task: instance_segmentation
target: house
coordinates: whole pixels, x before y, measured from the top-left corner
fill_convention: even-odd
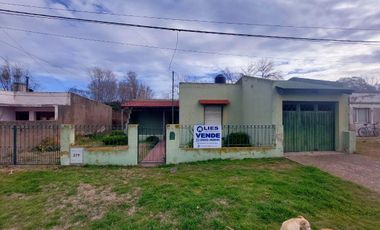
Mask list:
[[[72,93],[48,92],[29,92],[25,91],[0,91],[0,121],[56,121],[62,124],[77,124],[84,125],[89,124],[93,125],[96,124],[111,125],[112,119],[112,108],[99,102],[93,101]]]
[[[166,125],[178,123],[179,111],[179,100],[153,99],[149,100],[133,100],[123,103],[122,106],[128,115],[129,114],[128,124],[139,124],[140,130],[149,129],[151,135],[156,134],[164,135]]]
[[[364,93],[354,92],[350,97],[349,101],[350,105],[350,129],[356,131],[365,124],[372,124],[380,122],[380,93],[378,92],[368,93]]]
[[[195,124],[210,124],[221,125],[224,133],[228,128],[229,132],[244,133],[251,138],[250,145],[265,146],[274,145],[274,138],[282,145],[284,152],[317,151],[344,151],[350,147],[349,118],[349,107],[348,100],[352,90],[337,86],[327,81],[317,81],[299,78],[293,78],[289,80],[271,80],[249,77],[243,77],[234,84],[227,84],[222,80],[215,83],[181,83],[179,101],[180,108],[179,123],[183,126],[191,126]]]

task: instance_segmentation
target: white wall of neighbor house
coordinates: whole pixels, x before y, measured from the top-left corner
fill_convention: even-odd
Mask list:
[[[353,93],[350,97],[350,130],[356,130],[362,126],[367,123],[375,123],[380,122],[380,93]]]
[[[14,108],[8,107],[0,107],[0,121],[6,121],[15,120],[15,113]]]
[[[16,92],[4,91],[0,91],[0,106],[7,106],[5,105],[13,106],[17,105],[24,106],[47,105],[70,105],[70,93],[61,93],[53,92],[55,93],[47,92]]]

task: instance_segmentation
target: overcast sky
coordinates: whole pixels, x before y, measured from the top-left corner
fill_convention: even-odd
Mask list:
[[[112,0],[107,1],[89,0],[0,0],[0,8],[40,13],[151,25],[231,32],[323,38],[369,40],[380,40],[380,9],[378,0],[343,1],[333,0],[298,1],[292,0],[187,0],[152,0],[148,1]],[[170,91],[171,75],[169,65],[176,43],[177,32],[145,29],[36,18],[30,18],[0,14],[0,56],[14,63],[29,69],[44,91],[66,91],[69,87],[85,88],[88,83],[88,69],[95,66],[112,69],[120,80],[127,71],[136,71],[142,80],[154,89],[156,97],[167,97]],[[376,77],[380,78],[380,45],[346,44],[311,42],[196,34],[179,32],[178,49],[222,53],[231,55],[216,55],[177,51],[174,57],[171,69],[175,71],[177,80],[187,77],[201,81],[210,79],[221,70],[225,68],[237,71],[261,57],[272,59],[285,78],[298,77],[332,80],[355,75]],[[167,20],[139,17],[104,15],[74,12],[59,9],[65,9],[158,17],[267,24],[299,26],[303,27],[354,28],[367,30],[313,29],[282,27],[205,23]],[[17,29],[91,39],[124,43],[124,45],[43,35],[10,29]],[[6,2],[58,9],[46,9],[5,5]],[[170,49],[156,49],[143,47],[139,45],[168,48]],[[125,45],[132,44],[139,46]]]

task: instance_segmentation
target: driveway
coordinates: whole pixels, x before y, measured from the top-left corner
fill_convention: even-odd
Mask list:
[[[356,154],[348,154],[333,152],[320,152],[316,153],[288,153],[284,155],[291,160],[307,166],[313,166],[317,167],[322,170],[340,178],[350,181],[368,188],[374,191],[380,192],[380,159]]]

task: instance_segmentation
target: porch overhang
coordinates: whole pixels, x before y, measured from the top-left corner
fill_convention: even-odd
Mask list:
[[[230,101],[225,99],[224,100],[220,100],[206,99],[201,99],[200,101],[199,99],[199,104],[204,105],[226,105],[230,104]]]
[[[341,88],[342,89],[336,88],[332,89],[328,88],[291,88],[276,86],[276,88],[277,92],[281,95],[298,94],[328,94],[332,95],[343,94],[351,94],[353,91],[354,90]]]

